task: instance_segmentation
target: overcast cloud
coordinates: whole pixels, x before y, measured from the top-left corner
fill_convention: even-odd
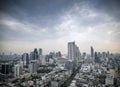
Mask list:
[[[90,47],[90,45],[94,47],[96,51],[105,51],[116,52],[120,52],[120,1],[118,0],[18,0],[1,0],[0,3],[0,51],[8,53],[11,52],[23,53],[32,51],[35,48],[43,48],[44,52],[44,53],[48,53],[50,51],[62,51],[62,53],[67,53],[67,43],[74,40],[79,47],[81,52],[85,51],[89,53]]]

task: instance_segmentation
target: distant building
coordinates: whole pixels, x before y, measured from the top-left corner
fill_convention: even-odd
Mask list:
[[[87,55],[86,56],[86,52],[83,52],[82,57],[84,59],[85,59]]]
[[[75,42],[69,42],[68,45],[68,58],[72,60],[76,59],[75,58]]]
[[[95,52],[95,58],[94,59],[96,63],[100,63],[100,57],[99,57],[97,52]]]
[[[16,64],[15,66],[14,64],[14,76],[16,77],[20,77],[20,76],[22,73],[22,66],[21,68],[20,64]]]
[[[76,44],[76,50],[75,55],[76,53],[76,59],[78,63],[81,57],[81,54],[78,46]]]
[[[92,46],[91,47],[91,57],[94,58],[94,50]]]
[[[56,57],[56,53],[54,52],[50,52],[49,54],[49,58],[55,58]]]
[[[0,70],[2,74],[10,74],[12,71],[12,65],[8,63],[2,63],[1,65],[0,63],[1,67],[1,70]]]
[[[98,57],[101,58],[102,56],[100,52],[98,52]]]
[[[68,45],[68,58],[77,62],[79,62],[79,60],[81,56],[79,49],[79,47],[76,47],[78,46],[74,43],[76,42],[69,42]]]
[[[35,60],[38,59],[38,51],[35,47],[34,51],[34,55],[33,59]]]
[[[30,52],[30,60],[33,60],[34,58],[34,52]]]
[[[107,51],[106,56],[107,57],[109,58],[110,54],[109,51]]]
[[[102,52],[102,58],[106,58],[107,56],[106,52]]]
[[[37,73],[38,65],[37,64],[37,60],[31,60],[29,65],[29,69],[30,73]]]
[[[68,60],[65,64],[65,68],[69,70],[73,70],[75,67],[75,62],[71,60]]]
[[[45,61],[48,62],[49,62],[50,58],[49,59],[49,55],[46,55],[45,57]]]
[[[41,65],[46,65],[46,56],[45,55],[41,55],[40,59],[41,57]],[[48,60],[48,62],[49,62],[49,61]]]
[[[22,56],[23,62],[24,67],[28,67],[29,63],[29,58],[28,53],[24,53]]]
[[[42,48],[39,48],[39,55],[43,55]]]
[[[57,58],[61,58],[62,56],[60,51],[58,51],[57,53],[56,51],[56,56]]]

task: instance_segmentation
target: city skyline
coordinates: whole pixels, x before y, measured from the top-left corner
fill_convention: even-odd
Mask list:
[[[0,52],[11,53],[9,52],[18,53],[30,52],[35,48],[41,48],[43,49],[43,53],[45,54],[51,51],[61,51],[64,55],[64,53],[67,54],[67,43],[73,41],[75,41],[81,52],[85,52],[90,53],[90,46],[93,46],[94,50],[102,52],[103,51],[109,51],[113,53],[119,52],[120,53],[120,21],[120,1],[118,0],[65,0],[58,0],[60,1],[52,0],[53,1],[35,0],[37,1],[29,0],[24,1],[22,0],[18,1],[14,0],[12,1],[6,0],[1,0],[0,7]]]

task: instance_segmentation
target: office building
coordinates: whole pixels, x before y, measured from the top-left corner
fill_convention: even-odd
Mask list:
[[[43,55],[42,49],[40,47],[39,50],[39,55]]]
[[[24,53],[22,56],[23,62],[24,67],[28,67],[29,63],[29,58],[28,53]]]
[[[72,60],[76,59],[75,58],[75,42],[69,42],[68,45],[68,58]]]
[[[34,52],[30,52],[30,60],[34,60]]]
[[[37,73],[37,67],[38,69],[37,60],[31,60],[29,65],[29,69],[30,73]]]
[[[35,47],[34,52],[33,57],[34,55],[33,59],[35,60],[38,59],[38,51]]]
[[[57,52],[56,53],[56,58],[61,58],[62,56],[61,52],[59,51]]]
[[[8,63],[2,63],[0,64],[1,66],[1,70],[0,70],[2,74],[10,74],[12,71],[12,65]]]
[[[75,67],[75,62],[71,60],[67,60],[69,61],[66,61],[65,66],[65,68],[69,70],[73,70]]]
[[[69,42],[68,45],[68,58],[77,62],[79,62],[79,60],[81,56],[79,49],[79,47],[76,47],[78,46],[74,43],[76,42]]]
[[[22,66],[21,68],[20,64],[16,64],[15,66],[14,64],[14,76],[17,78],[19,78],[22,73]]]
[[[94,50],[92,46],[91,47],[91,58],[94,58]]]

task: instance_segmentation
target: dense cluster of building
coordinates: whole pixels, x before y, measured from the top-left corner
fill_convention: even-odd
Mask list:
[[[85,52],[81,53],[78,46],[74,43],[76,42],[68,42],[68,52],[67,56],[62,56],[61,52],[60,51],[56,52],[50,52],[49,54],[45,55],[43,55],[43,51],[41,48],[37,49],[35,48],[32,52],[28,53],[25,53],[20,56],[16,55],[11,55],[7,56],[6,60],[2,60],[0,63],[0,86],[19,87],[45,87],[119,87],[120,85],[120,54],[112,54],[108,52],[96,52],[92,46],[90,48],[90,54],[88,54]],[[5,53],[4,55],[0,55],[1,59],[2,58],[6,57]],[[11,56],[15,58],[10,59]]]

